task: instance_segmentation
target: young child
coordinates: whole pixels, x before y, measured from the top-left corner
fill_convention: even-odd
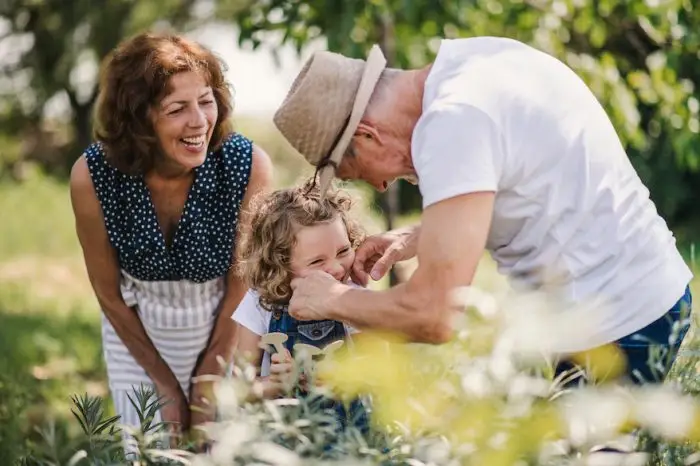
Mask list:
[[[331,320],[297,321],[286,310],[292,295],[291,282],[293,278],[311,270],[323,270],[341,282],[348,282],[355,254],[354,250],[364,238],[364,230],[348,215],[353,201],[347,193],[331,188],[322,201],[312,179],[300,186],[276,191],[254,202],[249,230],[242,233],[238,255],[242,274],[248,281],[250,288],[231,318],[239,324],[237,351],[241,354],[252,356],[260,371],[264,398],[273,398],[283,394],[285,384],[291,376],[294,345],[300,343],[322,348],[339,339],[347,340],[355,330],[340,322]],[[287,334],[284,354],[270,354],[269,350],[262,350],[259,345],[263,335],[275,332]],[[354,423],[364,430],[367,424],[366,414],[360,401],[351,403],[351,413]],[[338,403],[333,406],[339,415],[341,424],[345,424],[347,415],[342,405]]]

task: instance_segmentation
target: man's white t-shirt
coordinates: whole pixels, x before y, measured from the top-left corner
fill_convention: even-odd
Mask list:
[[[496,191],[495,205],[487,247],[501,271],[515,282],[537,289],[545,285],[554,286],[565,300],[574,303],[595,299],[607,302],[605,319],[585,346],[590,347],[614,341],[646,326],[666,313],[680,298],[693,275],[676,248],[675,239],[649,197],[649,193],[632,166],[605,111],[582,80],[560,60],[512,39],[484,37],[443,41],[424,87],[423,112],[413,132],[412,155],[425,207],[458,195],[481,191]]]
[[[232,315],[232,319],[255,334],[261,336],[267,334],[269,327],[272,313],[261,307],[258,293],[253,290],[249,290],[245,295],[238,307]],[[263,377],[269,375],[271,361],[269,352],[265,351],[262,359],[260,375]],[[350,335],[357,332],[356,330],[344,323],[346,335]]]

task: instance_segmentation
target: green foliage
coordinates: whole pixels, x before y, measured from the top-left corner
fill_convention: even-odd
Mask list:
[[[99,330],[94,324],[74,312],[62,316],[50,315],[54,310],[42,312],[41,308],[26,306],[31,300],[17,287],[13,292],[2,286],[0,292],[0,464],[15,464],[11,461],[27,454],[38,439],[34,428],[54,419],[54,426],[42,435],[56,438],[59,445],[65,444],[63,440],[71,435],[71,429],[67,428],[62,411],[70,391],[79,390],[103,378]],[[41,305],[35,300],[35,306]]]
[[[28,177],[24,183],[0,182],[0,212],[8,221],[0,221],[0,260],[9,260],[29,255],[36,255],[45,258],[70,257],[80,254],[80,249],[76,236],[69,193],[67,185],[49,177],[38,174]]]
[[[87,454],[94,454],[98,451],[110,451],[117,446],[117,422],[120,416],[114,416],[104,419],[104,410],[102,404],[98,399],[85,394],[81,397],[75,396],[71,398],[75,408],[71,410],[86,437],[86,441],[88,450]]]
[[[72,413],[80,428],[80,434],[69,438],[63,430],[57,430],[54,422],[39,430],[41,439],[30,456],[26,457],[23,461],[26,466],[56,466],[67,464],[74,466],[90,465],[95,466],[103,466],[125,464],[131,464],[131,457],[126,456],[123,429],[119,424],[119,416],[110,416],[105,415],[104,402],[101,398],[85,395],[72,397]],[[164,452],[164,445],[158,443],[163,439],[160,434],[166,430],[166,423],[154,422],[155,413],[164,405],[163,400],[150,388],[140,387],[135,389],[130,399],[140,416],[141,426],[131,431],[128,443],[134,455],[147,465],[158,465],[181,464],[173,461],[174,454]]]
[[[291,43],[300,51],[314,39],[326,38],[330,50],[362,58],[373,44],[379,43],[399,67],[420,67],[433,59],[441,38],[454,38],[486,35],[510,37],[527,42],[560,58],[582,76],[606,108],[632,160],[665,218],[674,225],[698,216],[694,205],[700,198],[700,191],[694,188],[700,180],[700,102],[697,97],[700,86],[700,8],[690,0],[657,2],[618,0],[594,1],[555,0],[467,0],[432,2],[417,0],[391,0],[328,2],[323,0],[299,2],[292,0],[253,2],[234,15],[241,29],[240,42],[257,46],[268,37],[267,31],[280,31],[280,43]],[[403,184],[403,206],[418,207],[415,190]],[[221,1],[222,14],[227,15],[226,2]]]
[[[35,427],[45,425],[43,437],[54,438],[60,446],[66,437],[70,437],[75,429],[65,422],[67,416],[71,416],[67,403],[71,392],[89,389],[100,394],[104,371],[101,350],[97,308],[92,296],[83,294],[86,285],[82,274],[74,274],[73,263],[80,265],[78,247],[70,214],[70,205],[65,185],[37,174],[23,184],[0,183],[0,211],[3,217],[0,221],[0,261],[0,465],[12,465],[30,453],[42,437]],[[54,418],[53,427],[47,422]]]
[[[49,423],[37,448],[22,463],[28,465],[88,464],[225,466],[238,465],[349,465],[416,466],[461,464],[490,466],[596,464],[596,447],[612,443],[634,426],[645,430],[624,464],[675,465],[689,464],[699,448],[695,442],[680,443],[679,435],[698,441],[700,431],[680,418],[692,409],[693,422],[700,422],[700,403],[686,399],[682,393],[697,395],[695,338],[684,346],[685,355],[679,358],[672,379],[683,387],[682,392],[658,386],[647,391],[624,386],[594,385],[573,390],[562,387],[563,377],[552,380],[551,357],[544,361],[536,354],[548,344],[511,334],[521,323],[509,323],[507,312],[530,312],[534,320],[526,330],[545,336],[557,332],[541,332],[561,319],[549,320],[548,313],[539,313],[544,303],[531,297],[508,298],[509,308],[495,313],[488,297],[480,297],[467,306],[454,341],[440,346],[405,344],[399,339],[363,333],[350,352],[317,363],[315,371],[308,372],[309,397],[286,397],[262,401],[250,396],[256,392],[256,369],[243,361],[233,365],[232,373],[215,382],[217,421],[200,426],[208,443],[205,449],[196,448],[181,438],[170,438],[165,423],[153,424],[154,414],[163,405],[151,389],[135,389],[132,403],[140,414],[141,428],[130,431],[135,458],[123,458],[117,418],[105,414],[101,400],[90,396],[73,397],[73,412],[81,433],[69,439]],[[344,392],[360,389],[371,396],[372,427],[367,435],[353,428],[341,430],[319,401],[329,395],[329,386]],[[591,358],[591,365],[605,364],[607,353]],[[325,386],[313,383],[317,370]],[[309,363],[297,358],[298,368]],[[177,443],[173,450],[166,444]]]
[[[101,2],[98,8],[88,0],[75,0],[68,2],[60,0],[5,0],[0,5],[0,40],[4,46],[12,47],[13,51],[0,69],[3,75],[0,86],[0,132],[13,136],[22,135],[33,147],[32,156],[53,171],[65,172],[90,140],[92,107],[97,95],[97,68],[102,59],[124,38],[152,27],[180,30],[197,25],[199,18],[193,16],[194,0],[165,0],[142,2],[131,0],[112,0]],[[56,134],[41,125],[46,103],[55,98],[68,100],[71,112],[68,135]],[[17,155],[0,155],[0,166],[11,167]],[[45,142],[48,138],[53,140],[49,146]],[[9,29],[3,32],[2,26]]]
[[[23,413],[29,405],[30,401],[25,388],[27,379],[23,378],[18,380],[4,375],[7,369],[0,364],[0,401],[0,434],[0,464],[12,464],[17,458],[21,458],[27,451],[28,447],[22,421],[18,418],[17,413]]]

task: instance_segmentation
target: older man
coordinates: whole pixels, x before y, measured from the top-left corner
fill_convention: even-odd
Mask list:
[[[304,66],[273,120],[284,136],[319,172],[319,181],[325,189],[332,178],[363,180],[382,192],[398,177],[416,181],[422,194],[423,210],[420,225],[371,237],[358,251],[354,278],[366,284],[369,276],[377,281],[395,262],[416,256],[419,266],[407,282],[383,291],[352,288],[319,271],[294,281],[290,312],[299,319],[336,318],[358,327],[400,331],[415,341],[444,342],[451,337],[449,292],[456,287],[470,285],[484,250],[489,250],[502,272],[516,282],[537,289],[547,285],[572,305],[596,298],[605,304],[606,316],[593,333],[566,350],[579,351],[616,341],[627,353],[631,368],[646,373],[647,344],[635,341],[640,334],[667,345],[672,323],[680,319],[681,308],[690,306],[689,282],[693,276],[676,248],[675,240],[629,161],[609,118],[585,84],[563,63],[518,41],[502,38],[473,38],[442,41],[434,63],[418,70],[390,70],[376,45],[365,61],[326,52],[316,53]]]

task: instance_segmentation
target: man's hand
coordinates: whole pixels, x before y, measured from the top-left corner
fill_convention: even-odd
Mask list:
[[[420,228],[418,224],[417,226],[399,229],[368,237],[358,248],[352,270],[352,278],[354,282],[363,286],[367,286],[370,277],[376,281],[382,278],[395,263],[412,258],[416,255]]]
[[[348,289],[348,285],[342,284],[330,275],[321,271],[316,270],[311,272],[303,277],[295,278],[291,283],[293,293],[288,309],[291,316],[299,320],[317,320],[333,318],[329,314],[332,312],[334,299]]]

